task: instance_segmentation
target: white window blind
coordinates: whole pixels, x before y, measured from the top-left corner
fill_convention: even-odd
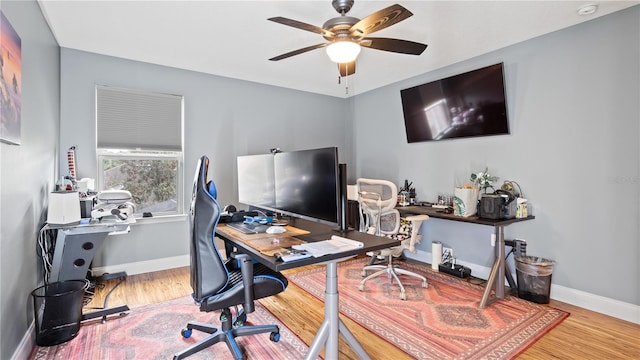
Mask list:
[[[97,147],[101,149],[117,149],[169,151],[182,151],[182,96],[147,92],[135,90],[102,86],[96,86]]]

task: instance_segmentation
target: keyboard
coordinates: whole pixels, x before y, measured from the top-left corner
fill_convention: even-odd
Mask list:
[[[268,227],[268,225],[253,223],[234,222],[236,223],[227,223],[226,225],[230,227],[243,233],[248,234],[265,233]]]

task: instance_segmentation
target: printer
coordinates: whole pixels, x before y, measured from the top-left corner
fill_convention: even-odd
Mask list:
[[[132,197],[130,192],[125,190],[106,190],[98,193],[97,198],[97,203],[93,208],[91,212],[91,219],[100,219],[111,216],[123,221],[125,221],[136,212],[135,204],[130,201]]]

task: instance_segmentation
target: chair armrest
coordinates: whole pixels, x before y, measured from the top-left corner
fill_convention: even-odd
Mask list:
[[[241,270],[243,280],[244,296],[244,302],[243,306],[246,313],[250,313],[254,311],[254,303],[253,280],[254,278],[253,261],[249,255],[241,253],[234,253],[230,256],[235,259],[236,259]]]
[[[429,219],[429,215],[415,215],[406,217],[406,220],[411,221],[412,227],[408,249],[413,253],[417,252],[415,251],[415,245],[421,241],[422,237],[420,234],[420,229],[423,222]]]

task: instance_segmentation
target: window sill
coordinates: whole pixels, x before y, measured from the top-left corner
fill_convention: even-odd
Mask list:
[[[131,225],[152,224],[158,223],[179,222],[187,220],[187,214],[179,214],[175,215],[165,215],[150,217],[136,217],[136,222]]]

